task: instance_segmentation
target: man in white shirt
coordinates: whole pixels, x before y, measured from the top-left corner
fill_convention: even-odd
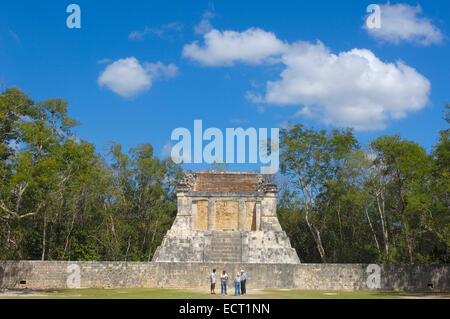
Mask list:
[[[213,271],[210,276],[211,290],[211,294],[215,294],[215,286],[216,280],[215,273],[216,269],[213,269]]]

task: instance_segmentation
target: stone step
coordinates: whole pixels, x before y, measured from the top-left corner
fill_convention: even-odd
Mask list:
[[[241,240],[239,239],[213,239],[215,238],[211,239],[211,242],[222,243],[241,243]]]
[[[241,246],[240,245],[228,246],[216,246],[218,245],[210,247],[211,250],[232,250],[241,249]]]
[[[241,243],[211,243],[211,247],[213,248],[218,247],[240,247],[242,246]]]
[[[215,242],[216,241],[211,241],[211,245],[216,246],[223,246],[221,245],[230,246],[241,246],[242,243],[240,241],[230,242],[219,241]]]
[[[207,254],[208,256],[219,257],[223,256],[226,257],[231,257],[240,258],[240,253],[222,253],[212,252],[208,252]]]
[[[210,251],[209,250],[208,255],[215,256],[240,256],[241,254],[241,252],[239,251],[232,251],[234,252],[228,251]]]
[[[239,242],[235,243],[227,242],[211,242],[211,244],[213,247],[220,246],[241,246],[241,243]]]
[[[215,243],[211,243],[211,246],[210,246],[212,249],[224,247],[224,248],[228,248],[241,247],[241,246],[240,242],[239,244],[225,244]]]
[[[235,258],[240,259],[240,254],[215,254],[212,253],[208,254],[210,257],[219,258]]]
[[[214,231],[210,234],[214,237],[241,237],[241,233],[238,231]]]
[[[211,248],[222,247],[240,247],[242,246],[241,243],[232,244],[230,243],[225,243],[227,244],[221,243],[211,243]]]
[[[211,242],[224,243],[241,243],[241,240],[239,239],[213,239],[215,238],[211,239]]]
[[[222,258],[226,258],[239,259],[241,258],[241,255],[239,254],[212,254],[210,253],[209,255],[210,257],[215,259],[220,258],[218,259]]]
[[[211,249],[207,252],[211,254],[218,254],[216,255],[223,254],[239,254],[241,253],[241,249]]]
[[[239,236],[211,236],[212,239],[221,240],[232,239],[239,240],[242,238]]]
[[[241,260],[241,258],[236,258],[218,257],[210,257],[208,261],[213,262],[240,262]]]
[[[211,243],[211,248],[228,247],[226,248],[231,247],[241,247],[241,246],[240,242],[239,244],[232,244],[216,243]]]
[[[214,239],[239,239],[239,241],[241,237],[239,233],[237,236],[233,235],[224,235],[218,236],[214,235],[210,236]]]
[[[241,262],[242,248],[242,244],[241,233],[238,231],[213,231],[211,238],[211,246],[207,248],[207,252],[205,256],[208,261],[219,262]]]
[[[241,237],[216,237],[212,236],[211,239],[212,240],[236,240],[240,241],[241,239]]]

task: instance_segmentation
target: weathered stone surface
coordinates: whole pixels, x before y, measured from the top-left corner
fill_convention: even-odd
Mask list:
[[[215,230],[239,230],[239,214],[238,216],[239,202],[237,201],[215,201]]]
[[[245,231],[255,231],[256,229],[256,202],[252,201],[248,201],[246,202],[245,203],[245,213],[244,218],[245,218],[243,222]]]
[[[208,230],[208,201],[206,200],[201,200],[197,201],[197,225],[196,229],[199,230]],[[193,212],[193,216],[195,216],[195,212]]]
[[[75,264],[80,267],[80,288],[177,288],[202,287],[208,291],[209,275],[214,267],[219,272],[225,268],[229,274],[234,274],[242,269],[246,271],[248,278],[247,284],[249,289],[273,288],[278,289],[309,289],[332,290],[368,290],[367,281],[369,274],[367,270],[368,264],[266,264],[256,263],[222,262],[197,263],[193,262],[106,262],[40,261],[0,261],[0,288],[62,289],[67,288],[67,279],[69,275],[68,266]],[[449,265],[381,265],[379,290],[388,291],[439,291],[446,292],[450,291],[450,278]]]

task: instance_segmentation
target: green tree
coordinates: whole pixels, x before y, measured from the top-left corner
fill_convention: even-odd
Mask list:
[[[293,194],[298,196],[298,202],[300,209],[304,212],[305,220],[314,241],[322,262],[326,262],[326,254],[322,236],[326,226],[327,215],[320,208],[319,200],[321,195],[325,192],[327,186],[330,181],[337,178],[342,167],[346,157],[355,150],[360,148],[351,130],[332,130],[329,134],[324,130],[305,129],[302,124],[297,124],[285,129],[280,132],[280,148],[282,151],[280,158],[280,164],[281,172],[288,176]]]
[[[376,179],[372,184],[379,209],[382,224],[386,225],[383,230],[386,249],[387,261],[392,257],[399,262],[406,262],[405,256],[410,263],[415,262],[414,252],[417,247],[418,239],[423,229],[420,216],[423,212],[422,207],[422,202],[426,197],[432,182],[431,177],[432,161],[423,148],[414,142],[404,140],[398,135],[391,136],[381,136],[371,143],[371,151],[374,157],[373,167],[376,172]],[[395,240],[396,256],[390,256],[389,245]]]

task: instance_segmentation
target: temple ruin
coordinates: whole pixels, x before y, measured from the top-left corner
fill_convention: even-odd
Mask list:
[[[281,227],[276,214],[277,186],[266,182],[261,174],[245,172],[225,172],[206,171],[187,174],[176,189],[178,202],[178,209],[176,218],[171,228],[165,236],[161,245],[156,251],[152,261],[163,262],[228,262],[251,263],[282,263],[295,264],[300,262],[295,250],[291,247],[289,239]]]

